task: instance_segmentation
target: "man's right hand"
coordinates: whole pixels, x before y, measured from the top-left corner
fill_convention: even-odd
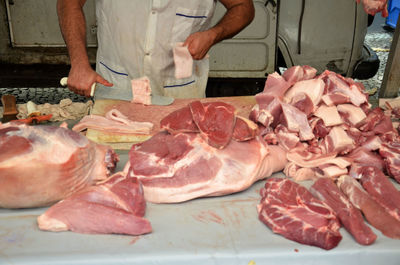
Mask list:
[[[109,87],[114,85],[105,79],[91,68],[90,66],[86,67],[79,67],[73,66],[69,72],[68,81],[68,87],[71,91],[75,93],[83,96],[90,97],[91,87],[93,83],[99,83]]]

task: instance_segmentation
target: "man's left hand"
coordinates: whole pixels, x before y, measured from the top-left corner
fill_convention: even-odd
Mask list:
[[[188,47],[188,49],[194,60],[200,60],[204,58],[207,54],[212,45],[214,45],[216,37],[216,35],[212,30],[208,30],[206,31],[200,32],[196,32],[190,35],[186,40],[183,45]]]

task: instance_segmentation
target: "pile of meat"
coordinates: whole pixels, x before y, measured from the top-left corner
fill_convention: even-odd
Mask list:
[[[50,126],[30,126],[20,123],[0,123],[0,185],[1,189],[0,196],[0,207],[9,208],[23,208],[45,206],[56,202],[80,190],[108,177],[119,159],[111,148],[91,142],[85,137],[66,128]]]
[[[181,202],[200,197],[225,195],[244,190],[251,186],[256,181],[268,177],[274,172],[281,171],[286,163],[286,151],[278,145],[267,145],[262,138],[258,137],[258,129],[256,124],[245,118],[236,115],[234,106],[221,102],[203,103],[199,101],[193,101],[187,106],[173,112],[164,118],[161,122],[161,131],[145,142],[133,146],[129,154],[128,177],[137,177],[143,185],[146,200],[155,203],[168,203]]]
[[[261,193],[262,198],[258,206],[259,218],[275,232],[296,241],[329,249],[337,245],[341,239],[336,223],[338,219],[354,237],[357,242],[365,245],[372,244],[377,237],[364,222],[363,214],[369,223],[387,236],[400,239],[398,232],[400,221],[400,193],[386,174],[400,183],[400,140],[398,131],[394,128],[390,117],[379,108],[372,109],[368,101],[368,97],[361,83],[329,71],[316,76],[316,70],[307,66],[295,66],[284,72],[282,76],[277,73],[269,75],[263,92],[256,95],[256,103],[249,117],[263,127],[261,134],[269,144],[277,144],[287,150],[287,163],[283,171],[289,179],[269,179]],[[315,181],[310,192],[295,182],[309,180]]]

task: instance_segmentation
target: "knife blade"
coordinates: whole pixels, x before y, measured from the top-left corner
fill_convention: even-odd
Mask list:
[[[91,87],[91,91],[90,95],[95,98],[93,100],[100,99],[114,99],[119,100],[130,101],[133,99],[132,90],[131,88],[125,89],[117,89],[115,86],[111,87],[107,87],[103,85],[98,83],[94,83]],[[158,95],[151,95],[151,104],[154,105],[166,106],[171,104],[174,102],[174,98],[166,96]],[[60,81],[61,86],[66,86],[68,78],[64,76]]]

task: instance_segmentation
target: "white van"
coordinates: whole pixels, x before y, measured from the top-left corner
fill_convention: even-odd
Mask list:
[[[263,89],[263,81],[268,74],[278,70],[282,67],[289,67],[295,65],[309,65],[321,72],[327,69],[349,77],[360,79],[368,79],[375,75],[379,67],[379,60],[375,52],[363,43],[370,21],[361,4],[357,4],[355,0],[254,0],[256,12],[255,18],[249,26],[232,39],[223,41],[212,48],[210,52],[210,78],[207,96],[253,94]],[[214,18],[214,24],[220,19],[225,11],[222,5],[218,4]],[[232,78],[228,83],[226,78]]]

